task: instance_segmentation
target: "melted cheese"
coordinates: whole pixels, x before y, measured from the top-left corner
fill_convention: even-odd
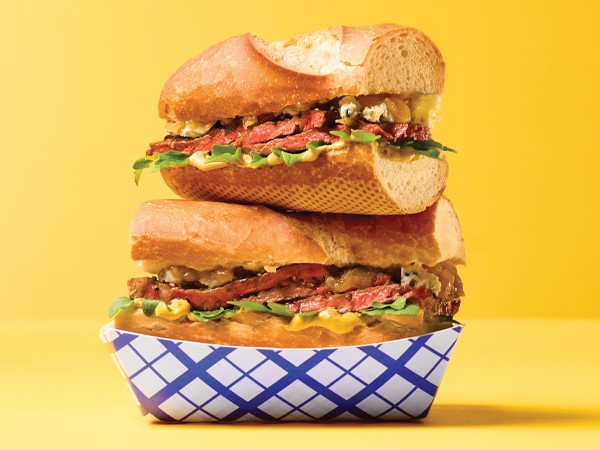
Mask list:
[[[158,304],[155,310],[154,314],[156,317],[163,318],[169,320],[177,320],[187,315],[190,311],[190,304],[186,300],[180,299],[176,299],[171,301],[169,305],[162,301]]]
[[[208,171],[222,168],[227,166],[230,163],[224,162],[206,162],[205,160],[207,156],[204,152],[195,152],[188,158],[189,164],[203,171]]]
[[[346,313],[340,313],[332,308],[328,308],[316,315],[308,316],[295,315],[290,322],[285,328],[289,331],[299,331],[311,327],[321,327],[338,334],[344,334],[350,332],[356,327],[365,325],[357,314],[352,312]]]
[[[216,122],[215,121],[209,122],[198,122],[190,120],[186,121],[168,121],[165,127],[167,131],[170,135],[176,135],[193,138],[200,137],[206,134],[213,126]]]
[[[436,115],[440,107],[441,97],[437,95],[432,94],[428,95],[419,95],[412,99],[411,106],[413,117],[413,122],[419,124],[432,128],[434,125],[437,119]]]

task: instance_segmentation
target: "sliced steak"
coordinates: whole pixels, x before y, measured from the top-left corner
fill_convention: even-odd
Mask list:
[[[275,287],[275,288],[262,291],[255,296],[246,299],[263,303],[287,301],[306,297],[319,294],[324,294],[330,292],[329,288],[326,284],[310,282],[298,281],[282,287]]]
[[[174,150],[192,154],[198,151],[209,152],[213,145],[233,145],[237,148],[242,148],[245,153],[252,151],[265,155],[270,154],[273,147],[280,147],[287,151],[300,151],[305,149],[308,142],[312,140],[320,140],[329,144],[339,140],[328,133],[333,130],[343,130],[350,132],[351,126],[337,124],[331,117],[331,111],[313,109],[291,118],[283,118],[259,123],[247,129],[240,125],[236,127],[231,126],[224,128],[217,127],[210,130],[206,135],[194,139],[175,136],[167,136],[163,141],[152,143],[145,154],[163,153]],[[401,124],[397,123],[381,124],[367,122],[360,119],[352,128],[363,130],[382,137],[392,143],[397,144],[404,141],[430,139],[430,131],[427,127],[416,124]]]
[[[129,281],[130,296],[137,298],[148,298],[165,300],[178,299],[187,299],[194,309],[205,310],[212,310],[227,306],[228,301],[237,300],[260,292],[278,287],[282,287],[298,281],[311,282],[322,282],[328,274],[326,267],[319,264],[298,264],[281,268],[273,273],[266,273],[252,278],[237,280],[220,287],[212,289],[187,289],[171,285],[149,278],[133,279]]]
[[[328,118],[328,111],[314,109],[302,113],[301,118],[301,122],[300,126],[303,132],[307,130],[324,127],[326,125]]]
[[[239,148],[245,148],[252,145],[269,141],[282,136],[285,136],[296,133],[299,129],[301,120],[297,117],[292,117],[294,118],[282,120],[277,122],[267,122],[253,127],[247,130],[235,141],[234,145]]]
[[[153,299],[167,301],[180,298],[187,299],[195,310],[212,310],[228,306],[227,302],[235,300],[245,300],[263,303],[274,302],[283,302],[293,313],[319,311],[332,307],[342,312],[357,311],[366,308],[374,302],[390,303],[400,296],[405,296],[411,304],[415,304],[425,311],[425,320],[434,320],[436,316],[453,316],[458,312],[462,290],[462,284],[455,267],[441,264],[427,269],[439,276],[442,286],[439,296],[435,296],[424,286],[414,287],[392,283],[389,275],[381,272],[369,277],[370,287],[360,288],[348,292],[336,293],[324,282],[329,275],[328,269],[324,265],[314,264],[298,264],[281,268],[273,273],[266,273],[250,278],[237,280],[216,288],[184,288],[148,277],[130,279],[128,283],[130,297]]]
[[[420,288],[414,288],[397,284],[387,284],[389,285],[378,286],[365,289],[357,290],[342,294],[332,294],[316,295],[297,301],[285,304],[292,312],[296,313],[316,311],[322,311],[329,307],[334,308],[341,312],[355,312],[369,307],[373,302],[388,303],[392,302],[397,298],[404,295],[406,298],[417,299],[424,295],[432,296],[425,287],[422,293]]]
[[[277,147],[289,152],[297,152],[305,150],[308,142],[315,140],[319,140],[329,144],[334,142],[339,139],[328,132],[314,129],[282,138],[272,140],[268,142],[252,145],[242,149],[246,153],[253,151],[263,155],[271,154],[272,148]]]
[[[363,130],[382,137],[394,144],[396,144],[407,141],[430,139],[431,136],[429,128],[416,124],[401,124],[397,123],[383,124],[379,124],[364,122],[360,121],[359,124],[358,129]]]

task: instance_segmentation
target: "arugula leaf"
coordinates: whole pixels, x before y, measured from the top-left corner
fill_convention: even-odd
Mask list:
[[[132,166],[134,170],[144,169],[150,166],[157,158],[156,156],[144,156],[137,159]]]
[[[147,168],[156,161],[157,157],[153,156],[144,156],[139,158],[135,161],[133,165],[134,173],[134,180],[137,186],[139,182],[143,170]]]
[[[309,149],[313,149],[313,150],[324,145],[327,145],[327,143],[323,141],[319,140],[311,140],[313,141],[309,141],[306,146],[308,150]]]
[[[341,138],[343,139],[346,138],[346,139],[350,138],[350,134],[346,131],[344,130],[340,130],[338,131],[330,131],[330,134]]]
[[[352,130],[350,135],[350,139],[354,141],[358,141],[366,144],[371,143],[381,138],[381,136],[376,135],[372,133],[362,130]]]
[[[364,314],[372,316],[387,314],[398,314],[414,316],[419,315],[419,306],[411,304],[409,305],[406,304],[407,298],[402,296],[397,298],[394,302],[386,304],[378,302],[374,302],[366,309],[359,311],[359,314]]]
[[[292,317],[295,315],[286,307],[278,303],[274,302],[270,302],[265,305],[259,302],[247,301],[230,301],[226,303],[243,308],[257,312],[274,314],[275,315],[287,317]]]
[[[295,314],[302,317],[308,316],[311,316],[318,315],[320,311],[309,311],[307,312],[303,312]]]
[[[260,302],[244,301],[228,301],[227,303],[231,305],[257,312],[269,313],[272,311]]]
[[[270,302],[266,305],[277,315],[287,317],[293,317],[294,313],[288,308],[282,304],[274,302]]]
[[[433,157],[431,158],[439,159],[439,156],[442,151],[446,152],[450,152],[457,153],[457,151],[451,148],[447,147],[436,141],[432,140],[415,140],[403,142],[398,145],[388,144],[393,148],[400,150],[412,150],[424,156]]]
[[[407,306],[403,309],[399,310],[391,308],[373,309],[367,309],[359,311],[359,314],[364,314],[372,316],[378,315],[389,314],[407,315],[411,316],[415,316],[419,314],[419,306],[412,304]]]
[[[420,140],[408,141],[412,144],[410,145],[417,150],[428,150],[432,148],[438,149],[444,151],[449,151],[457,154],[457,151],[448,147],[443,146],[442,144],[436,141],[428,139],[430,140]]]
[[[338,131],[330,131],[330,134],[340,137],[343,141],[358,142],[368,144],[380,139],[381,136],[376,135],[367,131],[361,130],[353,130],[349,133],[343,129]]]
[[[281,147],[275,147],[270,150],[283,160],[288,167],[300,162],[303,160],[302,154],[297,154],[285,152]]]
[[[241,149],[237,149],[232,145],[220,145],[214,144],[211,148],[211,155],[206,158],[205,162],[209,163],[214,162],[232,162],[238,159],[242,154]]]
[[[113,317],[121,309],[129,308],[133,304],[134,300],[128,297],[122,296],[113,300],[113,301],[109,308],[108,313],[109,319]]]
[[[186,153],[172,150],[165,153],[160,153],[157,158],[152,168],[151,167],[151,172],[155,172],[163,168],[181,165],[185,163],[189,160],[190,155]]]
[[[221,318],[228,314],[235,314],[236,310],[232,308],[227,308],[220,307],[219,309],[208,311],[203,311],[195,310],[191,311],[193,316],[200,321],[205,322]]]
[[[160,300],[144,299],[142,299],[142,309],[143,313],[147,316],[150,316],[154,314],[156,308],[160,302]]]
[[[139,187],[139,183],[143,170],[143,169],[138,169],[134,171],[134,181],[137,187],[138,185]]]
[[[369,305],[369,308],[381,309],[388,308],[398,309],[399,310],[405,307],[406,303],[406,297],[402,296],[397,298],[394,302],[390,303],[388,303],[374,302]]]
[[[150,168],[150,172],[155,172],[165,167],[176,166],[186,163],[190,156],[189,154],[172,150],[168,152],[147,156],[140,157],[133,163],[134,175],[134,180],[137,186],[138,185],[143,171],[145,169]]]
[[[252,158],[252,160],[248,165],[248,167],[253,168],[259,167],[269,163],[268,162],[267,157],[262,155],[254,151],[251,151],[250,154]]]

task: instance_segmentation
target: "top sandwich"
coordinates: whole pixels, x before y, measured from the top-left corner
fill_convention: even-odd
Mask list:
[[[159,103],[160,116],[165,119],[168,133],[164,140],[150,144],[147,154],[133,164],[137,182],[144,168],[161,169],[164,179],[175,193],[187,199],[258,203],[293,210],[385,215],[414,213],[424,210],[440,197],[445,186],[448,170],[444,152],[450,149],[431,139],[431,129],[435,122],[444,83],[444,62],[434,43],[418,30],[391,24],[363,27],[337,27],[299,36],[287,41],[268,44],[253,34],[237,36],[210,47],[180,67],[164,86]]]

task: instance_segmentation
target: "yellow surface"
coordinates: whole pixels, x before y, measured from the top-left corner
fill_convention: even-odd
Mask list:
[[[600,325],[599,320],[498,320],[472,319],[464,328],[429,416],[420,422],[373,424],[307,424],[259,425],[255,424],[223,425],[208,424],[178,425],[151,424],[143,420],[117,369],[95,333],[103,323],[91,321],[0,322],[0,340],[3,344],[0,422],[0,449],[161,449],[178,447],[236,449],[377,449],[382,448],[447,449],[600,449],[600,389],[597,382],[600,369],[597,332]]]

